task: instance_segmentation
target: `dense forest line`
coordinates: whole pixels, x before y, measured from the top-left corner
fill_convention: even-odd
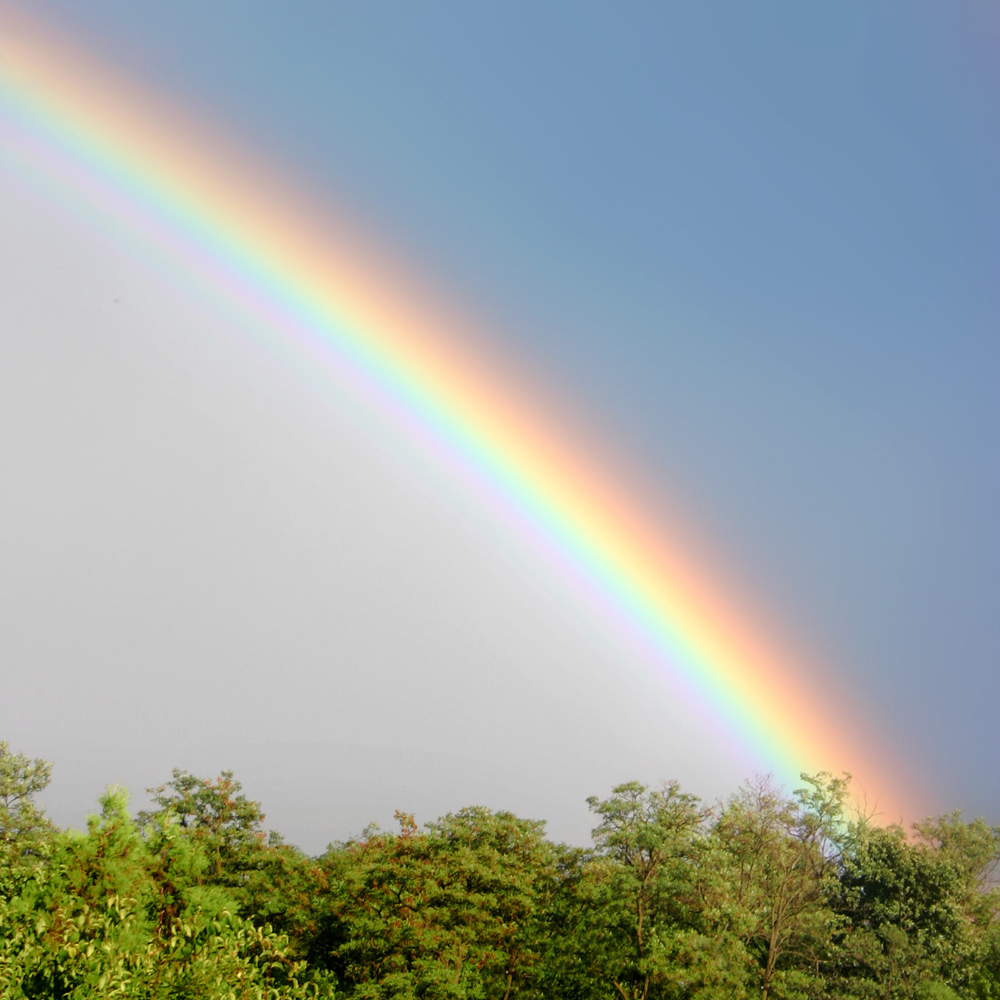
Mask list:
[[[803,775],[801,788],[789,795],[764,778],[750,782],[713,808],[671,783],[654,790],[632,781],[588,801],[596,826],[587,849],[547,841],[542,822],[474,806],[419,827],[411,815],[398,814],[394,833],[374,827],[311,858],[265,830],[263,812],[228,771],[210,780],[179,771],[150,794],[152,808],[133,817],[125,790],[109,789],[85,832],[58,831],[34,801],[49,782],[51,766],[0,746],[0,998],[425,998],[429,1000],[653,1000],[659,998],[806,1000],[865,998],[1000,998],[1000,895],[992,880],[1000,846],[1000,829],[953,814],[924,821],[909,831],[880,825],[849,810],[849,777]]]

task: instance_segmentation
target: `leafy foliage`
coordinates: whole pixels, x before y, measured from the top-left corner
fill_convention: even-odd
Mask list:
[[[8,741],[0,741],[0,894],[9,894],[35,869],[48,852],[52,829],[33,799],[48,786],[51,775],[51,767],[46,761],[10,752]]]
[[[765,778],[749,782],[722,805],[709,809],[673,782],[652,790],[636,781],[616,786],[607,798],[588,800],[597,822],[589,849],[554,844],[545,837],[544,823],[477,806],[452,813],[420,828],[412,816],[400,813],[393,833],[374,828],[311,859],[264,830],[261,806],[246,796],[230,771],[208,780],[176,769],[167,783],[149,790],[153,807],[132,818],[125,791],[111,788],[83,833],[56,831],[34,801],[49,781],[50,765],[12,752],[0,741],[0,998],[258,998],[354,1000],[811,1000],[1000,1000],[1000,901],[993,874],[1000,855],[1000,829],[953,814],[923,821],[910,832],[847,818],[848,776],[803,775],[803,786],[790,796]]]

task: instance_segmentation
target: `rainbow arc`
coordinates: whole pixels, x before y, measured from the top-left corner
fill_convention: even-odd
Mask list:
[[[0,71],[0,137],[9,159],[75,198],[124,220],[146,244],[176,260],[191,282],[209,283],[215,292],[266,323],[283,350],[316,367],[334,392],[348,384],[409,437],[422,440],[438,465],[464,480],[595,605],[634,651],[676,691],[683,690],[710,725],[745,747],[758,766],[791,783],[802,770],[851,770],[870,801],[877,801],[888,819],[914,816],[915,793],[873,734],[859,731],[848,705],[809,685],[820,672],[750,625],[656,512],[643,506],[584,444],[561,430],[557,414],[521,389],[517,372],[485,354],[482,337],[464,335],[460,320],[401,277],[399,270],[338,232],[315,205],[303,204],[285,181],[135,81],[123,81],[49,28],[10,12],[0,15],[4,43]]]

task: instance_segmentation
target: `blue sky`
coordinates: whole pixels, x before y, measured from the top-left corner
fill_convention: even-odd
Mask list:
[[[35,1],[32,9],[119,69],[151,83],[286,171],[332,206],[345,206],[424,282],[474,315],[677,509],[687,512],[730,566],[727,582],[818,658],[948,808],[1000,819],[993,727],[1000,688],[998,391],[1000,113],[995,100],[1000,18],[987,4],[862,3],[530,4],[120,3]],[[236,767],[278,827],[308,846],[404,808],[424,818],[475,799],[550,818],[555,834],[579,838],[588,825],[582,798],[614,780],[678,777],[696,793],[725,794],[740,766],[714,760],[668,703],[615,663],[621,653],[544,580],[498,556],[474,516],[454,526],[462,498],[442,500],[417,461],[283,375],[226,354],[223,321],[206,306],[159,287],[115,244],[1,173],[8,225],[24,239],[0,258],[21,325],[0,335],[10,379],[3,447],[19,488],[7,496],[7,535],[7,586],[22,614],[4,653],[57,688],[72,671],[71,648],[91,665],[74,699],[88,723],[57,713],[51,727],[12,698],[0,706],[3,730],[24,751],[54,758],[67,779],[51,793],[60,817],[82,808],[67,786],[107,781],[127,746],[134,788],[163,780],[165,766]],[[135,664],[165,623],[155,597],[132,603],[132,645],[97,631],[61,644],[50,636],[58,620],[94,622],[72,585],[46,597],[18,588],[59,516],[66,538],[51,564],[88,550],[79,531],[117,543],[140,574],[159,564],[173,591],[206,576],[216,580],[186,611],[206,616],[203,631],[154,652],[152,676]],[[211,678],[218,696],[246,668],[258,693],[236,699],[247,727],[191,723],[173,743],[145,706],[165,684]],[[270,726],[267,695],[279,636],[288,636],[297,690],[314,688],[338,737],[315,715]],[[117,518],[87,520],[40,509],[36,497],[72,476],[77,489],[121,503]],[[491,699],[504,706],[479,725],[503,728],[523,747],[506,769],[496,762],[504,742],[482,742],[477,767],[458,765],[478,726],[447,727]],[[382,737],[421,704],[424,764],[396,777],[398,743]],[[122,493],[128,470],[151,460],[122,422],[158,435],[157,485]],[[54,428],[60,414],[108,443],[99,463],[79,463],[80,441]],[[117,335],[88,295],[105,287],[137,310]],[[309,819],[291,805],[311,788],[360,805]],[[251,480],[268,492],[221,543],[218,526]],[[123,570],[97,561],[84,577],[94,594],[117,594]],[[234,629],[256,615],[273,623],[267,642],[234,642]],[[326,655],[367,666],[322,683],[314,673]],[[256,538],[260,582],[249,581],[234,551]],[[190,530],[202,541],[183,564],[168,554]],[[498,691],[537,684],[533,708]],[[154,493],[165,510],[156,528],[140,514]],[[380,674],[380,696],[366,701],[365,669]],[[284,596],[269,577],[301,582],[302,592]],[[117,414],[86,404],[119,393]],[[330,507],[364,546],[329,525]],[[279,774],[298,768],[302,777],[287,792]],[[336,456],[337,478],[315,471]],[[134,677],[129,694],[101,695]]]

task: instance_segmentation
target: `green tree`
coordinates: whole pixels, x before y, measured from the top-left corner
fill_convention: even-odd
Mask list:
[[[996,975],[998,895],[990,880],[997,861],[1000,832],[980,820],[965,824],[957,813],[915,824],[915,836],[909,839],[901,827],[880,828],[864,824],[858,830],[853,847],[843,860],[838,905],[848,924],[836,939],[843,989],[861,997],[909,998],[952,989],[984,998],[1000,994],[1000,981]]]
[[[537,945],[539,887],[554,874],[551,850],[544,838],[542,824],[475,806],[446,816],[419,832],[411,815],[397,814],[400,830],[394,835],[371,828],[359,839],[330,850],[324,861],[337,902],[330,963],[355,997],[510,998],[530,981],[539,956]]]
[[[813,997],[822,987],[821,969],[829,936],[837,918],[829,903],[847,830],[843,815],[849,777],[836,778],[824,773],[814,776],[802,775],[806,785],[788,798],[766,778],[747,783],[723,808],[713,828],[711,897],[720,929],[738,936],[755,960],[760,997]]]
[[[592,903],[588,916],[593,969],[599,969],[620,1000],[641,1000],[674,992],[693,979],[691,946],[698,927],[695,877],[706,815],[697,798],[682,792],[675,781],[653,792],[637,781],[616,786],[608,799],[588,798],[588,805],[601,821],[593,833],[597,856],[586,869]]]
[[[288,936],[293,954],[322,964],[329,942],[325,940],[328,882],[324,868],[294,847],[286,844],[276,832],[263,830],[264,813],[259,803],[245,796],[232,771],[225,770],[215,779],[205,779],[175,768],[169,783],[147,790],[157,808],[139,813],[139,823],[152,829],[173,823],[199,844],[209,863],[199,877],[201,882],[230,888],[239,913],[260,926],[268,925]]]
[[[46,788],[51,779],[51,764],[41,759],[33,759],[11,752],[7,741],[0,741],[0,896],[12,894],[48,852],[53,831],[50,824],[33,798]]]
[[[146,790],[159,809],[140,812],[138,819],[141,825],[161,825],[165,822],[176,822],[198,842],[209,859],[209,865],[203,877],[206,882],[238,888],[247,885],[251,873],[261,867],[268,836],[262,825],[265,816],[259,803],[242,795],[242,784],[235,779],[232,771],[224,771],[215,779],[200,778],[175,767],[171,780],[163,785]]]
[[[102,813],[90,819],[86,834],[59,834],[49,866],[34,873],[16,896],[0,902],[0,997],[88,998],[98,996],[126,996],[137,1000],[242,997],[275,1000],[304,1000],[309,996],[334,996],[329,984],[304,983],[305,967],[289,955],[286,939],[237,916],[228,889],[199,883],[210,862],[200,845],[175,823],[165,822],[151,835],[144,836],[129,815],[127,793],[112,789],[102,800]]]
[[[598,944],[594,917],[603,887],[593,876],[595,860],[591,851],[565,845],[553,845],[553,874],[539,889],[537,902],[539,922],[534,945],[540,955],[533,968],[529,987],[523,994],[533,1000],[546,1000],[550,997],[559,997],[563,1000],[605,1000],[608,982],[600,963],[603,950]]]
[[[482,807],[472,807],[427,825],[429,854],[447,877],[435,902],[440,921],[453,927],[462,926],[473,944],[468,953],[477,966],[486,996],[507,1000],[530,982],[539,957],[539,939],[541,932],[541,909],[555,871],[552,847],[544,838],[544,823],[521,819],[508,812],[493,812]]]

